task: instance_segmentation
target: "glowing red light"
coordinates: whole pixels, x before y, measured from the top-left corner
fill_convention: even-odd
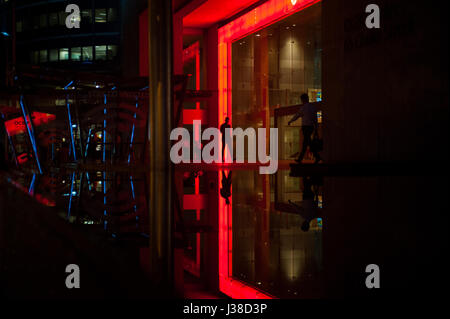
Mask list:
[[[235,41],[259,30],[284,18],[321,1],[319,0],[298,0],[294,2],[293,0],[269,0],[261,5],[242,16],[232,21],[218,30],[218,92],[219,93],[218,108],[219,123],[222,123],[227,116],[231,118],[232,113],[231,106],[231,44]]]
[[[261,5],[242,16],[236,19],[219,29],[218,36],[218,122],[223,124],[225,117],[232,118],[231,65],[232,60],[231,51],[231,46],[233,42],[310,6],[321,1],[319,0],[269,0]],[[232,204],[226,205],[225,200],[220,196],[221,174],[219,174],[219,181],[218,185],[219,197],[219,282],[220,290],[227,295],[233,298],[256,299],[273,297],[249,286],[242,282],[232,278]]]
[[[10,136],[21,134],[26,132],[26,126],[23,118],[22,117],[18,117],[7,121],[5,123],[6,130],[7,130]],[[37,126],[44,124],[46,124],[50,121],[56,120],[56,116],[52,114],[43,113],[37,112],[32,112],[32,120],[34,125]]]

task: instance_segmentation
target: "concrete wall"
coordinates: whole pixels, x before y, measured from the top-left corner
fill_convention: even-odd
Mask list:
[[[442,4],[438,2],[391,0],[383,0],[371,1],[381,7],[381,29],[367,29],[365,25],[366,14],[365,7],[369,2],[354,0],[330,0],[323,2],[323,80],[325,143],[325,158],[330,161],[399,161],[448,159],[447,145],[448,93],[448,33]]]

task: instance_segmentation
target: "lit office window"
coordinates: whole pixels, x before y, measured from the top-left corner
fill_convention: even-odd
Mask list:
[[[53,49],[49,50],[49,61],[52,62],[58,61],[58,49]]]
[[[108,45],[107,50],[107,59],[109,60],[113,60],[117,57],[118,47],[117,45]]]
[[[101,45],[103,46],[95,46],[95,59],[98,60],[106,60],[106,47],[107,49],[106,45]]]
[[[49,16],[49,26],[53,26],[51,27],[58,25],[58,13],[53,12],[55,13],[50,13]]]
[[[93,59],[93,47],[91,46],[89,47],[83,47],[82,50],[82,60],[85,61],[92,61]]]
[[[92,23],[92,10],[90,9],[83,9],[81,13],[82,19],[81,21],[85,23]]]
[[[47,50],[40,50],[39,55],[39,60],[41,63],[46,62],[47,62],[48,58],[47,57]]]
[[[16,22],[16,32],[19,33],[23,31],[23,22],[20,20]]]
[[[107,21],[107,13],[106,9],[95,9],[95,22],[98,23],[106,23]]]
[[[41,14],[39,17],[39,22],[40,28],[46,28],[47,26],[47,15],[45,14]]]
[[[71,49],[71,60],[74,61],[81,61],[81,55],[82,57],[81,51],[81,47],[75,47]]]
[[[108,19],[107,17],[108,22],[113,22],[117,21],[117,15],[118,17],[117,10],[116,8],[109,8],[108,11]]]
[[[62,61],[69,60],[69,49],[67,48],[60,48],[59,53],[59,60]]]

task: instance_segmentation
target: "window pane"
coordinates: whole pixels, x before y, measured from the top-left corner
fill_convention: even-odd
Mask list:
[[[47,50],[41,50],[39,56],[39,61],[42,62],[47,62]]]
[[[96,46],[95,56],[96,60],[106,60],[106,46],[104,45],[102,46]]]
[[[92,61],[93,59],[93,48],[92,46],[90,47],[83,47],[82,50],[82,60],[85,61]]]
[[[74,61],[81,61],[81,47],[75,47],[71,49],[71,60]]]
[[[107,14],[106,13],[106,9],[95,9],[95,22],[98,23],[106,23],[107,19],[106,21]]]
[[[61,48],[59,51],[59,59],[60,61],[64,61],[69,59],[69,49],[67,48]]]
[[[117,45],[108,45],[107,52],[107,59],[109,60],[113,60],[117,57],[118,47]]]
[[[58,49],[51,49],[49,52],[49,61],[52,62],[58,61]]]
[[[42,28],[46,28],[47,26],[47,15],[45,14],[41,14],[40,17],[40,27]]]
[[[109,8],[108,11],[108,22],[113,22],[117,21],[117,9],[115,8]]]
[[[83,9],[81,13],[82,19],[81,21],[85,23],[92,23],[92,10],[90,9]]]
[[[50,13],[49,16],[49,24],[50,26],[54,26],[58,25],[58,14],[56,13]]]

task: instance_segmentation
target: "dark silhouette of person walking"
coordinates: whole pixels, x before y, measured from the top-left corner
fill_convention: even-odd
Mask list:
[[[226,116],[225,121],[220,127],[220,131],[222,135],[222,163],[225,162],[225,156],[224,158],[225,153],[226,141],[225,136],[226,138],[226,129],[231,127],[229,123],[229,117],[227,117]],[[230,148],[230,145],[227,146]]]
[[[227,205],[231,204],[230,203],[231,192],[232,180],[232,172],[231,170],[228,174],[228,177],[226,176],[224,171],[222,171],[222,188],[220,189],[220,193],[221,197],[225,199]]]
[[[301,163],[309,145],[311,151],[312,151],[315,159],[315,163],[318,163],[321,159],[321,158],[317,150],[311,147],[312,143],[311,135],[314,133],[317,137],[318,132],[317,109],[314,104],[309,103],[309,96],[305,93],[301,95],[302,104],[299,110],[291,119],[288,123],[289,125],[300,117],[302,117],[302,124],[303,144],[301,152],[296,162]]]
[[[320,217],[320,211],[318,207],[318,200],[316,200],[316,195],[313,189],[313,178],[304,176],[303,179],[303,192],[301,205],[296,204],[290,200],[288,202],[293,206],[297,213],[301,215],[304,220],[301,226],[302,231],[306,232],[310,229],[310,224],[312,220]]]

